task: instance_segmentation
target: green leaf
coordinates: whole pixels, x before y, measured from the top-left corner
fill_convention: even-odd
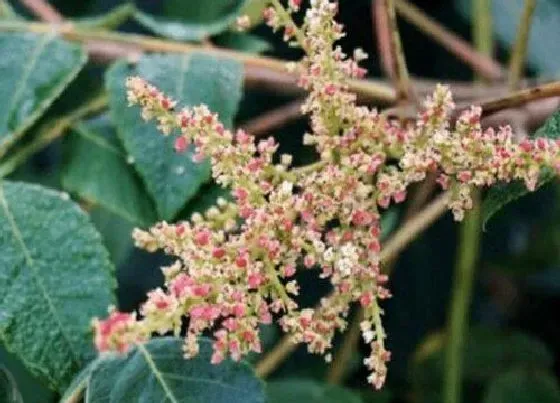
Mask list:
[[[131,75],[139,75],[178,101],[181,106],[191,106],[206,103],[211,110],[218,113],[224,125],[231,127],[242,93],[243,68],[241,64],[235,61],[201,53],[187,55],[152,55],[142,57],[134,68],[122,61],[115,64],[107,73],[106,81],[110,96],[110,106],[112,117],[125,149],[134,159],[134,165],[145,183],[148,191],[154,199],[159,217],[166,220],[172,219],[198,192],[201,185],[210,179],[210,167],[208,162],[199,164],[191,162],[192,149],[182,154],[175,153],[173,148],[174,136],[163,137],[154,124],[143,121],[138,107],[128,107],[125,92],[125,79]]]
[[[136,9],[133,3],[125,3],[113,8],[113,9],[102,15],[90,17],[75,19],[71,21],[81,30],[88,29],[102,29],[111,30],[116,29],[134,15]]]
[[[510,203],[530,193],[524,182],[517,181],[511,183],[501,184],[493,186],[488,192],[482,204],[483,220],[483,229],[485,229],[488,222],[492,217]],[[543,169],[536,187],[538,189],[552,180],[556,176],[550,169]]]
[[[98,364],[99,360],[94,360],[82,369],[75,377],[70,384],[64,393],[61,399],[60,398],[60,403],[73,403],[77,402],[79,398],[83,395],[88,385],[92,373],[94,369]]]
[[[217,184],[212,181],[212,182],[203,185],[198,193],[185,207],[178,216],[179,219],[190,219],[193,213],[199,213],[203,214],[211,208],[216,206],[218,199],[221,198],[230,201],[232,200],[231,191],[229,188],[225,188]]]
[[[17,385],[18,391],[21,395],[23,402],[54,402],[56,397],[56,392],[48,389],[46,385],[30,373],[28,369],[24,367],[23,363],[13,354],[8,352],[2,344],[0,339],[0,366],[9,371],[9,380]],[[4,403],[1,398],[4,396],[0,390],[0,402]]]
[[[248,0],[214,0],[210,2],[197,1],[167,0],[164,7],[167,18],[153,16],[140,12],[136,14],[136,20],[146,28],[159,35],[172,39],[186,41],[199,41],[210,36],[226,31],[235,21],[237,16],[240,15]]]
[[[541,371],[532,371],[522,368],[515,368],[500,375],[492,380],[486,392],[483,402],[488,403],[560,403],[560,389],[555,378],[552,373]]]
[[[387,239],[388,236],[394,231],[398,224],[399,219],[399,215],[398,210],[394,208],[390,208],[390,209],[384,212],[381,217],[381,232],[380,237],[382,241]]]
[[[0,366],[0,395],[3,403],[23,403],[23,399],[19,391],[15,380],[13,376],[8,369],[3,366]]]
[[[246,0],[215,0],[211,2],[181,1],[179,7],[173,4],[174,0],[166,3],[168,8],[174,10],[181,10],[172,12],[169,17],[161,17],[152,15],[139,11],[135,12],[134,17],[137,22],[145,28],[158,35],[171,39],[179,41],[191,41],[196,42],[225,31],[235,22],[236,18],[241,12],[245,4]]]
[[[67,386],[73,374],[83,366],[94,353],[92,344],[91,317],[105,314],[108,305],[114,303],[114,287],[113,269],[100,237],[84,212],[64,194],[35,185],[13,182],[2,182],[0,186],[0,286],[0,338],[7,349],[17,355],[32,373],[42,378],[53,388],[60,390]]]
[[[312,380],[290,379],[286,380],[275,381],[267,383],[267,391],[268,403],[282,403],[286,402],[295,403],[362,403],[360,395],[340,386],[320,383]]]
[[[383,389],[378,391],[371,388],[361,389],[360,392],[363,401],[367,403],[390,403],[394,401],[393,397],[393,393],[388,389],[388,386],[384,386]]]
[[[463,376],[466,382],[482,383],[504,371],[517,366],[535,369],[551,369],[554,360],[552,354],[540,340],[519,332],[508,332],[491,328],[478,327],[470,330],[463,351]],[[445,368],[445,356],[446,342],[445,335],[441,333],[436,333],[429,336],[423,343],[418,346],[411,365],[411,377],[415,391],[419,396],[423,397],[422,401],[434,402],[439,401],[438,397]]]
[[[107,116],[103,116],[92,120],[80,123],[73,127],[72,131],[67,137],[67,148],[68,160],[62,175],[62,185],[68,191],[77,193],[81,198],[99,205],[108,210],[133,223],[146,226],[153,223],[156,219],[153,203],[143,188],[143,184],[132,167],[127,161],[127,157]]]
[[[495,186],[490,189],[484,201],[482,206],[483,228],[485,228],[489,220],[506,205],[515,200],[529,193],[529,191],[522,182],[513,182],[511,183]],[[558,111],[547,120],[543,126],[536,131],[535,137],[545,137],[555,139],[560,139],[560,111]],[[555,173],[549,169],[543,169],[539,180],[537,184],[537,189],[546,184],[556,177]]]
[[[55,35],[40,35],[25,33],[1,33],[0,38],[0,70],[2,74],[0,78],[0,157],[5,153],[7,148],[17,141],[23,134],[46,110],[76,76],[86,62],[86,54],[80,46],[57,39]]]
[[[224,33],[214,38],[214,43],[218,46],[251,53],[258,54],[272,50],[271,44],[258,36],[245,33],[235,32],[224,32]]]
[[[264,13],[265,8],[269,6],[270,3],[269,0],[246,0],[245,5],[241,11],[239,15],[246,15],[249,17],[251,24],[251,28],[259,24],[263,21],[264,17]]]
[[[6,1],[0,1],[0,19],[11,20],[18,20],[22,18],[16,13],[11,5]]]
[[[216,365],[209,363],[212,352],[211,342],[205,340],[201,341],[201,350],[198,356],[189,360],[183,358],[182,346],[183,341],[177,338],[165,337],[155,339],[144,345],[138,346],[126,355],[116,355],[100,360],[93,371],[88,385],[86,403],[130,402],[215,403],[243,403],[264,402],[265,398],[262,383],[254,374],[251,368],[245,363],[237,363],[226,361]]]
[[[130,255],[135,250],[133,238],[131,236],[133,229],[138,226],[108,210],[98,206],[89,211],[90,218],[96,228],[100,233],[103,239],[105,245],[110,254],[111,260],[117,268],[126,262]]]

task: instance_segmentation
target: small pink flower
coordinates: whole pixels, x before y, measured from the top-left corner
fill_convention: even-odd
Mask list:
[[[235,304],[232,310],[234,316],[240,317],[244,316],[246,312],[246,306],[242,304]]]
[[[236,266],[239,268],[246,268],[247,266],[247,258],[243,256],[238,256],[235,261]]]
[[[174,147],[176,152],[180,153],[184,152],[187,148],[188,147],[188,143],[184,136],[180,136],[175,139]]]
[[[294,275],[296,271],[296,269],[294,265],[285,265],[283,269],[283,275],[286,277],[290,277]]]
[[[215,247],[212,252],[212,256],[215,258],[220,259],[224,257],[226,253],[224,248],[219,247]]]
[[[202,229],[204,230],[201,230],[195,234],[195,243],[199,246],[205,246],[209,244],[211,235],[210,231],[206,229]]]
[[[169,288],[173,294],[176,298],[180,298],[189,292],[190,288],[194,283],[194,280],[185,273],[181,273],[175,277],[172,281]]]
[[[403,191],[396,192],[393,196],[395,202],[398,203],[399,203],[403,202],[406,198],[406,191],[403,190]]]
[[[259,287],[264,281],[264,280],[263,276],[259,273],[255,273],[248,276],[248,280],[249,288],[251,289],[255,289]]]
[[[368,292],[361,294],[360,300],[359,300],[362,307],[366,307],[370,305],[372,303],[373,299],[372,294]]]

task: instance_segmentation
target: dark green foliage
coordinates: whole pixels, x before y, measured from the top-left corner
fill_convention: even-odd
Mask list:
[[[59,390],[66,386],[74,374],[94,355],[90,323],[92,317],[104,315],[108,305],[114,303],[113,291],[115,284],[112,265],[99,235],[92,225],[87,215],[75,204],[68,200],[68,195],[33,185],[3,181],[0,185],[0,243],[2,250],[0,257],[0,299],[2,303],[0,314],[0,338],[5,346],[23,361],[31,372],[42,377],[53,387]]]
[[[173,148],[173,136],[163,137],[152,123],[147,123],[142,120],[138,109],[128,107],[124,86],[127,76],[138,75],[144,78],[176,100],[183,106],[194,106],[205,102],[213,111],[217,112],[225,125],[231,127],[241,96],[243,69],[240,63],[203,54],[181,55],[157,55],[145,56],[133,67],[121,61],[115,64],[107,73],[107,87],[111,97],[110,102],[112,118],[116,125],[118,135],[123,142],[124,148],[133,160],[133,164],[145,182],[148,192],[155,201],[156,209],[160,218],[170,220],[197,194],[201,186],[210,180],[210,168],[208,162],[196,163],[191,161],[192,151],[177,155]]]
[[[80,46],[59,40],[55,35],[39,35],[27,33],[23,34],[0,33],[0,71],[4,79],[0,81],[0,156],[4,155],[7,148],[20,138],[25,132],[46,110],[76,76],[86,61],[86,56],[84,51]]]
[[[65,395],[70,396],[77,391],[86,389],[86,403],[123,402],[134,402],[138,401],[155,402],[162,401],[192,403],[265,403],[264,385],[254,374],[250,367],[244,362],[237,363],[227,361],[218,366],[210,363],[211,350],[211,342],[202,340],[200,355],[187,361],[182,356],[182,339],[164,337],[153,340],[142,346],[136,348],[127,354],[102,357],[93,362],[73,383],[72,387]]]

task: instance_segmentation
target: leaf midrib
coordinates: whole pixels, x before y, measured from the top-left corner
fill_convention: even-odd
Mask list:
[[[85,140],[118,156],[125,161],[125,155],[123,152],[103,138],[96,135],[82,125],[76,125],[74,128],[76,134]]]
[[[0,203],[11,228],[13,235],[20,247],[27,265],[30,268],[32,276],[47,303],[47,305],[59,327],[59,331],[66,343],[75,363],[79,365],[81,362],[80,355],[74,350],[72,342],[64,330],[64,327],[51,299],[46,290],[39,276],[35,266],[35,262],[29,250],[26,245],[21,232],[10,209],[4,193],[3,184],[0,182]]]
[[[164,391],[167,398],[173,403],[180,403],[175,397],[173,393],[165,381],[162,374],[157,367],[148,350],[140,343],[137,348],[141,352],[144,357],[148,366],[149,366],[158,382],[161,386]]]
[[[10,117],[12,114],[14,108],[22,97],[25,85],[34,69],[40,56],[49,43],[53,40],[54,36],[50,35],[43,35],[31,53],[30,60],[22,71],[21,77],[17,84],[12,96],[8,104],[9,108],[7,115],[6,113],[7,118],[6,125],[8,125]],[[0,143],[1,146],[11,138],[8,134]]]

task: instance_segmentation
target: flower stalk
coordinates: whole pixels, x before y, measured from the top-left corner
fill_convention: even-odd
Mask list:
[[[336,19],[337,4],[326,0],[312,0],[300,31],[304,37],[305,57],[291,69],[298,77],[298,83],[308,94],[301,109],[310,119],[310,131],[304,135],[303,144],[314,147],[319,161],[307,167],[293,167],[291,155],[275,156],[279,144],[272,138],[258,140],[244,130],[226,130],[218,116],[203,105],[185,108],[140,77],[130,77],[126,82],[129,104],[138,106],[145,121],[155,121],[163,136],[174,136],[177,153],[192,148],[195,162],[210,160],[214,182],[231,190],[233,201],[220,200],[204,214],[194,214],[189,221],[174,223],[162,222],[147,230],[136,229],[133,235],[137,246],[152,252],[160,249],[176,261],[163,269],[165,286],[151,291],[137,315],[111,311],[107,319],[95,321],[96,345],[100,351],[126,351],[131,345],[143,342],[153,334],[181,333],[184,316],[188,318],[183,350],[186,359],[198,354],[200,336],[209,330],[214,335],[212,362],[217,364],[228,357],[237,361],[250,352],[261,352],[259,326],[276,320],[288,339],[272,352],[274,359],[257,367],[260,375],[272,369],[291,348],[288,344],[305,344],[310,353],[321,354],[329,362],[334,334],[346,329],[350,304],[359,303],[363,313],[359,331],[372,352],[363,362],[369,372],[368,381],[378,390],[385,382],[390,353],[386,348],[380,301],[392,296],[386,286],[389,277],[381,271],[381,262],[394,256],[419,232],[449,208],[458,222],[473,206],[472,189],[521,178],[533,190],[543,165],[560,171],[560,142],[543,138],[516,143],[510,128],[481,130],[481,108],[474,107],[464,111],[452,122],[455,106],[449,88],[438,85],[432,97],[427,98],[415,124],[402,125],[365,106],[359,106],[350,81],[363,78],[366,72],[359,64],[368,56],[359,48],[347,56],[337,43],[345,34]],[[405,226],[409,232],[399,232],[382,248],[380,236],[380,211],[406,200],[409,185],[425,180],[428,175],[434,176],[445,193]],[[332,292],[314,308],[299,308],[297,298],[301,291],[297,273],[311,270],[332,285]],[[297,35],[284,13],[295,13],[301,2],[290,0],[284,12],[268,11],[265,19],[273,28],[284,28],[284,38],[291,42]]]

